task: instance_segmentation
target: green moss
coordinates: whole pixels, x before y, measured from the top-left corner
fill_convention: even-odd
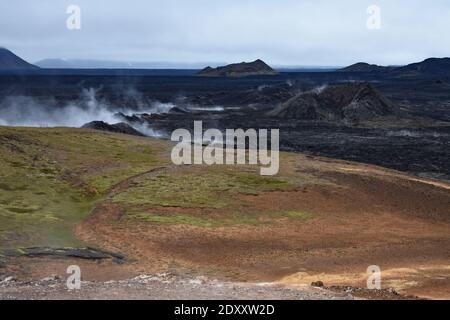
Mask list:
[[[0,248],[19,246],[36,246],[40,245],[71,246],[79,244],[73,234],[73,226],[89,214],[94,204],[111,186],[128,177],[148,170],[164,162],[160,160],[161,144],[151,139],[144,139],[85,130],[64,128],[47,129],[33,128],[16,128],[0,127]],[[97,190],[96,196],[92,195],[92,190]]]
[[[244,212],[236,212],[225,215],[219,217],[199,214],[195,215],[189,214],[165,214],[152,212],[151,210],[147,212],[137,211],[138,210],[128,212],[123,219],[128,220],[137,220],[155,224],[180,225],[188,225],[207,228],[224,227],[228,227],[242,225],[251,225],[255,226],[273,223],[282,218],[287,218],[299,221],[305,221],[313,218],[313,215],[309,213],[298,211],[266,212],[263,211],[255,212],[248,211]]]
[[[206,228],[212,228],[241,225],[257,225],[267,223],[257,217],[246,216],[245,215],[238,218],[226,217],[220,217],[222,218],[204,216],[202,217],[186,214],[175,214],[177,215],[169,214],[145,213],[139,212],[141,213],[128,213],[124,219],[129,220],[138,220],[154,224],[169,225],[188,225]]]
[[[36,206],[32,206],[28,207],[27,206],[23,207],[14,206],[12,207],[6,207],[7,210],[14,213],[31,213],[35,211],[39,210],[40,207]]]
[[[251,190],[257,191],[266,190],[264,191],[275,190],[280,190],[284,189],[290,186],[288,182],[277,178],[261,176],[257,174],[241,174],[237,173],[235,177],[235,181],[238,187],[242,188],[247,188]]]
[[[259,212],[252,208],[238,195],[247,194],[258,195],[267,191],[285,191],[294,190],[304,183],[314,182],[315,176],[310,177],[300,172],[290,172],[274,177],[261,177],[257,166],[203,166],[173,167],[170,161],[169,145],[164,141],[86,130],[62,128],[49,129],[0,127],[0,248],[38,246],[77,247],[79,243],[73,234],[73,227],[88,215],[96,203],[107,199],[123,206],[128,212],[124,219],[136,219],[158,224],[184,224],[205,227],[244,225],[262,225],[282,218],[305,220],[309,218],[308,214],[296,211],[280,212]],[[198,207],[198,214],[160,214],[154,207],[172,207],[189,208],[191,213]],[[133,176],[126,190],[110,195],[109,190],[118,183]],[[158,167],[168,167],[168,170],[145,174]]]
[[[278,178],[259,176],[257,172],[253,174],[232,169],[222,166],[203,168],[205,172],[200,173],[192,168],[184,169],[184,172],[177,171],[163,174],[144,176],[136,180],[136,185],[114,197],[114,201],[123,204],[124,206],[149,205],[172,207],[199,208],[214,208],[218,209],[239,204],[236,194],[258,194],[263,191],[274,190],[288,190],[295,187],[287,182]]]
[[[280,215],[283,216],[294,219],[299,220],[308,220],[313,218],[314,216],[313,214],[305,212],[299,211],[288,211],[284,212],[281,212]]]
[[[181,224],[197,226],[202,227],[210,227],[219,226],[219,222],[209,219],[200,218],[189,215],[162,215],[147,213],[134,213],[136,214],[131,214],[126,217],[129,219],[137,219],[139,220],[157,224]]]

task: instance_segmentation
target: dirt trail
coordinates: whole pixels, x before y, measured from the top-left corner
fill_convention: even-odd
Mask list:
[[[417,182],[419,182],[450,190],[450,184],[443,182],[430,179],[426,179],[409,176],[405,174],[400,174],[397,172],[392,172],[387,169],[383,170],[372,168],[363,168],[365,169],[346,167],[342,167],[337,169],[349,172],[369,173],[381,176],[388,176],[406,180]]]
[[[154,168],[148,171],[143,172],[129,177],[112,186],[108,192],[108,194],[113,195],[121,192],[129,188],[131,183],[138,178],[144,176],[144,175],[155,174],[159,172],[161,172],[167,169],[169,167],[165,166],[160,167]]]

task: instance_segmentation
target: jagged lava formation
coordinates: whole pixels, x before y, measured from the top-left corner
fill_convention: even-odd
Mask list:
[[[297,95],[270,112],[269,115],[282,118],[305,120],[341,121],[352,124],[356,124],[362,121],[372,121],[395,116],[398,112],[396,106],[381,94],[369,83],[349,83],[351,84],[334,85],[328,86],[320,90],[318,89]]]
[[[109,124],[102,121],[92,121],[82,126],[82,128],[88,129],[92,129],[97,130],[109,132],[119,133],[137,136],[146,136],[128,124],[123,122],[118,123],[114,124]]]

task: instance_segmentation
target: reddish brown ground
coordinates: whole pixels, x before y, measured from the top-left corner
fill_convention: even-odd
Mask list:
[[[298,156],[300,160],[291,158],[283,164],[282,173],[300,171],[331,183],[310,183],[294,191],[265,192],[256,196],[240,195],[244,203],[240,209],[251,208],[266,212],[273,211],[296,210],[313,214],[311,219],[301,220],[282,218],[258,225],[240,225],[212,228],[203,228],[191,225],[163,225],[136,220],[122,219],[127,209],[107,201],[99,204],[87,219],[78,225],[75,230],[77,237],[93,246],[126,254],[130,259],[126,264],[115,264],[110,261],[98,262],[74,260],[18,258],[11,266],[11,270],[26,277],[41,278],[55,273],[63,276],[68,265],[77,264],[83,269],[83,280],[105,281],[131,278],[135,275],[169,271],[188,276],[204,275],[220,279],[259,282],[278,281],[291,285],[301,285],[320,280],[326,285],[366,287],[366,268],[371,265],[379,265],[382,271],[383,288],[392,287],[401,292],[429,298],[450,298],[450,185],[443,182],[420,179],[382,168],[327,159]],[[159,213],[224,216],[233,208],[216,209],[157,207]],[[128,189],[135,177],[131,177],[111,189],[111,195]],[[155,172],[168,169],[160,167]]]
[[[81,239],[106,249],[123,252],[137,259],[134,264],[123,266],[128,272],[145,273],[164,271],[169,269],[188,274],[203,274],[221,278],[248,281],[280,281],[291,284],[302,284],[321,279],[327,285],[349,285],[365,287],[367,266],[378,265],[382,268],[383,285],[395,288],[405,293],[434,298],[450,298],[450,186],[441,182],[417,179],[405,175],[375,167],[323,160],[327,165],[316,173],[334,182],[334,185],[308,185],[302,190],[290,192],[268,192],[255,196],[242,196],[249,207],[265,210],[289,210],[296,209],[313,213],[315,218],[304,221],[280,219],[270,224],[216,228],[203,228],[186,225],[161,225],[142,222],[119,220],[124,212],[117,204],[103,203],[92,213],[91,217],[77,227],[76,233]],[[191,209],[173,208],[164,208],[167,212],[192,213]]]

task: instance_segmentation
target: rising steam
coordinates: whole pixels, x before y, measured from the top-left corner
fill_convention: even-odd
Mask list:
[[[98,98],[98,90],[92,88],[88,89],[83,89],[78,99],[74,101],[61,105],[54,98],[40,99],[27,96],[9,96],[0,101],[0,125],[11,126],[50,127],[80,127],[89,122],[94,121],[103,121],[107,123],[116,123],[124,120],[115,115],[120,112],[126,115],[138,113],[160,114],[169,112],[174,106],[172,103],[162,103],[155,101],[147,102],[139,93],[132,89],[124,93],[134,107],[121,107],[110,103]],[[158,134],[146,125],[132,125],[138,130],[148,135],[154,135],[158,136]]]

